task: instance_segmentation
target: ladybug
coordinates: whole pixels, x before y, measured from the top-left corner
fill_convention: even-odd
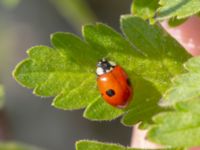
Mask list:
[[[96,75],[97,73],[97,82],[98,88],[104,100],[113,106],[120,108],[122,108],[126,107],[128,103],[131,98],[132,94],[132,89],[130,81],[127,74],[125,72],[122,67],[111,61],[109,61],[104,58],[97,63]]]

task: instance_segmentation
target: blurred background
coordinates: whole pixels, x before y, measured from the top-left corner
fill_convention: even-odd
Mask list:
[[[63,0],[0,0],[0,83],[4,84],[5,92],[5,98],[6,100],[4,109],[0,114],[0,138],[6,140],[14,140],[41,147],[50,150],[74,150],[74,142],[80,139],[85,139],[98,140],[108,142],[120,143],[124,145],[129,145],[131,134],[131,128],[125,127],[117,120],[110,122],[92,122],[83,118],[82,115],[83,110],[70,112],[71,111],[64,111],[53,108],[51,105],[52,98],[43,98],[33,95],[31,90],[22,87],[13,79],[11,73],[17,63],[27,57],[26,50],[35,45],[50,45],[49,37],[51,33],[59,31],[66,32],[70,32],[81,35],[81,25],[87,23],[99,21],[107,24],[119,31],[119,18],[120,14],[125,14],[130,12],[130,5],[132,0]],[[2,136],[2,132],[6,131],[7,133]],[[3,125],[5,130],[1,130]]]

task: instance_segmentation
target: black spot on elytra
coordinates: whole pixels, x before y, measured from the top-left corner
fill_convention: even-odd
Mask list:
[[[110,89],[106,91],[106,94],[110,97],[114,96],[115,95],[115,91],[112,89]]]
[[[131,86],[131,83],[129,78],[128,77],[126,81],[129,86]]]

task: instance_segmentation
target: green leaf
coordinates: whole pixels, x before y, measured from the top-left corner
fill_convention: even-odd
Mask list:
[[[174,27],[178,26],[186,21],[187,21],[188,18],[179,19],[175,18],[170,18],[168,22],[168,24],[170,27]]]
[[[194,99],[190,101],[186,102],[182,102],[178,103],[176,107],[176,111],[174,111],[157,115],[154,119],[155,123],[155,124],[151,129],[148,134],[148,138],[153,141],[160,144],[165,145],[169,145],[175,147],[190,147],[199,146],[200,144],[200,110],[200,98],[196,99]]]
[[[78,141],[76,144],[76,150],[128,150],[127,148],[117,144],[112,144],[104,143],[95,141],[91,141],[83,140],[82,141]],[[129,149],[132,150],[136,150],[134,149]]]
[[[158,4],[159,0],[134,0],[131,6],[131,11],[134,15],[142,18],[146,20],[147,19],[151,19],[155,16],[156,10],[157,9],[159,5]]]
[[[189,101],[183,102],[185,101],[177,103],[175,106],[176,110],[184,112],[189,112],[193,113],[200,114],[200,110],[199,112],[200,108],[200,98],[195,98]]]
[[[174,146],[188,147],[199,146],[200,144],[200,86],[200,57],[195,57],[188,60],[184,65],[188,72],[178,76],[173,80],[173,84],[170,90],[165,93],[164,99],[161,104],[165,106],[173,106],[176,110],[165,113],[162,113],[154,117],[155,126],[154,124],[148,134],[149,139],[160,144]]]
[[[147,149],[131,148],[125,147],[121,145],[117,144],[105,143],[96,141],[82,140],[77,142],[76,143],[76,150],[149,150]],[[159,149],[162,150],[184,150],[180,148],[162,148],[164,149]],[[155,148],[154,150],[156,150]]]
[[[127,125],[134,124],[140,120],[148,120],[154,114],[158,113],[162,109],[157,106],[158,101],[161,97],[161,93],[162,95],[170,85],[171,83],[170,79],[175,75],[183,72],[182,63],[186,61],[190,57],[181,46],[173,39],[167,34],[163,30],[163,29],[156,25],[152,26],[149,25],[145,22],[138,18],[128,16],[124,16],[121,21],[123,31],[129,40],[137,49],[137,51],[142,53],[141,60],[137,60],[134,56],[134,62],[136,65],[132,64],[133,71],[139,76],[144,79],[137,83],[133,82],[135,89],[135,95],[133,103],[131,108],[128,112],[124,117],[122,121]],[[149,90],[143,90],[147,88]]]
[[[92,120],[113,120],[111,119],[116,118],[123,114],[125,112],[121,109],[115,109],[110,105],[104,102],[102,98],[99,97],[99,98],[89,105],[86,109],[84,113],[84,117]]]
[[[160,0],[159,3],[161,5],[159,9],[158,10],[158,14],[157,19],[160,20],[168,19],[173,17],[177,17],[177,19],[180,19],[188,17],[198,13],[200,10],[200,1],[198,0]]]
[[[53,48],[42,46],[38,46],[31,48],[28,52],[29,57],[18,65],[13,73],[16,80],[24,86],[34,89],[34,93],[40,96],[55,96],[52,105],[58,108],[66,110],[80,109],[86,107],[84,117],[93,120],[112,120],[126,113],[122,121],[125,125],[131,125],[140,121],[151,122],[151,116],[163,110],[157,104],[161,96],[170,85],[170,78],[183,72],[182,64],[190,57],[180,45],[164,31],[160,26],[156,25],[152,26],[143,20],[139,18],[131,16],[123,16],[121,20],[121,27],[127,39],[106,25],[100,23],[95,25],[86,25],[83,29],[83,34],[85,41],[74,35],[69,33],[56,33],[51,36],[51,41]],[[103,57],[110,59],[123,67],[128,74],[134,89],[134,94],[133,99],[128,107],[124,109],[120,109],[110,106],[101,98],[96,85],[96,79],[95,70],[96,62]]]
[[[0,85],[0,109],[2,109],[4,105],[4,90],[2,85]]]
[[[30,58],[26,60],[19,64],[18,68],[14,73],[18,81],[27,87],[31,88],[35,88],[34,93],[41,96],[57,96],[53,104],[57,104],[56,107],[67,109],[68,107],[72,109],[76,109],[81,108],[93,99],[88,100],[86,99],[84,100],[88,101],[83,103],[82,96],[84,95],[78,95],[83,92],[82,90],[82,86],[86,86],[87,89],[88,83],[93,82],[89,86],[93,86],[92,89],[94,89],[95,85],[95,74],[89,71],[86,64],[82,68],[75,63],[70,56],[71,55],[66,55],[67,47],[63,44],[64,48],[58,47],[60,49],[54,49],[47,47],[43,46],[39,46],[31,48],[28,52]],[[77,104],[82,104],[78,106],[71,105],[66,102],[65,103],[61,102],[66,100],[69,101],[71,100],[71,104],[73,104],[73,101],[76,100]],[[67,37],[70,36],[73,40],[74,36],[62,33]],[[96,90],[92,90],[91,93],[97,95],[98,97]],[[71,50],[76,50],[75,44],[73,47],[70,47]],[[81,92],[79,94],[75,94],[76,90]],[[88,50],[84,46],[84,50]],[[66,97],[66,93],[70,94]],[[71,43],[67,43],[68,45],[73,44]],[[57,34],[54,35],[57,36]]]
[[[199,69],[200,63],[200,57],[196,57],[192,58],[184,64],[186,70],[188,70],[188,73],[183,74],[176,77],[171,81],[173,81],[173,85],[165,94],[160,104],[163,106],[169,106],[174,105],[178,102],[183,101],[188,101],[192,99],[198,98],[200,95],[200,67]]]
[[[34,147],[26,145],[20,143],[12,142],[0,142],[0,150],[43,150],[35,147]]]

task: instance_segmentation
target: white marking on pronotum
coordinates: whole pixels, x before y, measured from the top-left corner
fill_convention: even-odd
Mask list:
[[[112,66],[116,66],[116,63],[112,61],[109,61],[109,62]]]
[[[97,67],[96,72],[97,75],[101,75],[104,74],[104,70],[100,67]]]

